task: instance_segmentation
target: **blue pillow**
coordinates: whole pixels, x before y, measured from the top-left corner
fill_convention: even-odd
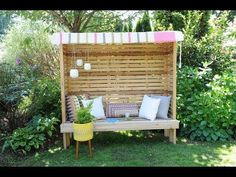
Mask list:
[[[171,96],[163,96],[153,95],[151,96],[152,98],[161,99],[157,114],[157,118],[168,118],[168,111],[170,106],[170,102]]]

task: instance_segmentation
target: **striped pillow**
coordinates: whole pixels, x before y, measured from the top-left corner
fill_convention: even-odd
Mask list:
[[[71,122],[73,122],[75,120],[76,114],[77,109],[81,106],[80,105],[78,97],[74,95],[67,95],[66,98],[66,105],[67,119]]]
[[[139,116],[138,115],[138,105],[133,103],[108,103],[106,109],[106,117],[125,117],[125,113],[129,113],[131,117]]]

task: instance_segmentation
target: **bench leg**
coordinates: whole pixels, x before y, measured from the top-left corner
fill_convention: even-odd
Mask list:
[[[89,156],[92,157],[92,151],[91,140],[88,141],[89,152]]]
[[[79,147],[79,141],[76,141],[76,161],[78,159]]]
[[[70,133],[63,133],[63,143],[64,149],[67,149],[68,146],[70,146]]]
[[[169,141],[173,143],[174,144],[176,144],[176,129],[169,129]]]
[[[66,134],[67,147],[71,146],[70,145],[70,133],[66,133]]]
[[[169,130],[168,129],[164,129],[164,135],[165,137],[169,137]]]
[[[64,149],[67,149],[67,142],[66,133],[63,133],[63,143]]]

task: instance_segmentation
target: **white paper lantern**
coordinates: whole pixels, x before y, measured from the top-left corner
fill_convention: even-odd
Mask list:
[[[89,63],[85,63],[84,65],[84,69],[87,70],[91,70],[91,64]]]
[[[73,78],[77,78],[79,75],[78,69],[71,69],[70,72],[70,77]]]
[[[83,60],[81,59],[77,59],[76,63],[78,67],[79,66],[83,66]]]

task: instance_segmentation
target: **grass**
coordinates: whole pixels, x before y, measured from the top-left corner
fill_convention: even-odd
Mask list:
[[[159,133],[147,131],[128,131],[126,132],[110,132],[96,133],[93,140],[93,152],[94,156],[91,158],[88,157],[88,152],[87,143],[82,144],[80,145],[79,158],[77,161],[75,158],[75,146],[74,142],[67,150],[63,149],[61,141],[59,141],[49,149],[43,152],[38,152],[21,158],[16,156],[3,154],[1,155],[5,160],[2,166],[67,166],[71,167],[76,166],[160,166],[182,166],[186,167],[191,166],[236,166],[236,141],[228,142],[193,142],[183,138],[179,138],[176,145],[170,144],[167,138],[164,137]]]

